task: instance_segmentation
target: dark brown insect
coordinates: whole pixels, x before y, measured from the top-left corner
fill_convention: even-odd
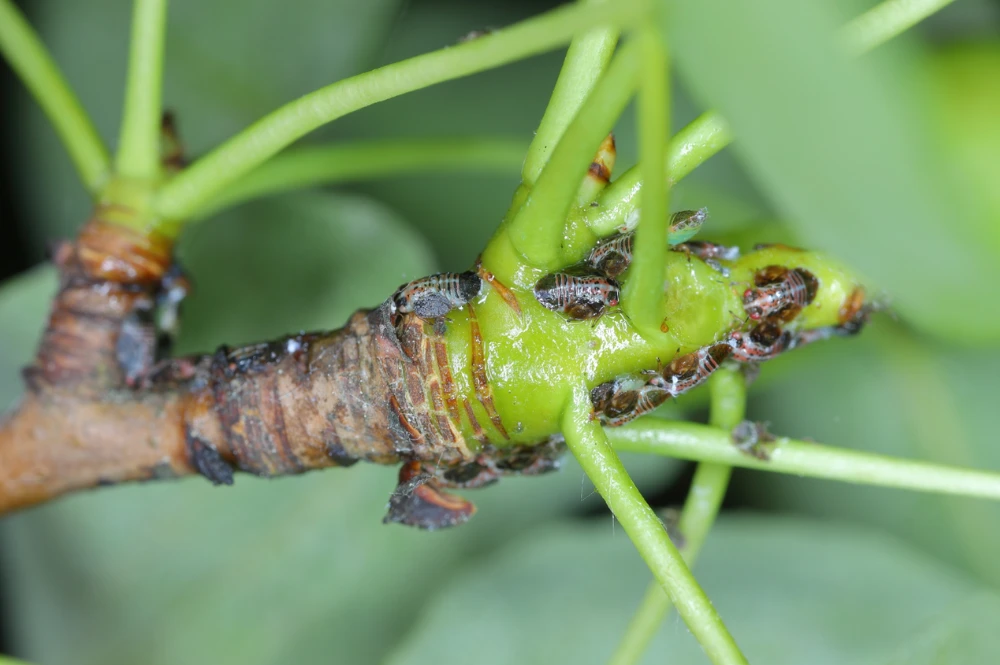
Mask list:
[[[736,331],[729,336],[733,348],[732,357],[736,361],[744,363],[755,362],[761,362],[772,359],[789,349],[792,341],[792,335],[784,330],[778,325],[770,321],[763,321],[747,332]]]
[[[732,354],[733,348],[730,342],[724,342],[703,347],[691,353],[675,358],[665,367],[660,375],[653,378],[650,383],[659,387],[675,397],[701,384],[708,379],[711,374],[716,371],[722,362]]]
[[[740,258],[740,248],[737,246],[728,246],[714,243],[707,241],[688,241],[677,245],[672,248],[673,250],[687,254],[689,258],[693,256],[704,261],[717,260],[734,261]]]
[[[469,271],[461,273],[441,273],[421,278],[400,286],[392,298],[396,311],[403,314],[414,313],[422,319],[440,319],[454,309],[460,308],[479,295],[482,288],[482,279],[474,272]]]
[[[632,258],[634,238],[634,233],[630,232],[613,236],[599,243],[591,252],[586,261],[592,268],[609,278],[616,278],[628,268]]]
[[[634,413],[640,404],[640,390],[646,386],[644,380],[633,376],[627,376],[614,379],[598,385],[591,391],[590,396],[594,410],[591,418],[598,418],[602,423],[611,425],[622,424],[635,417]]]
[[[819,287],[818,280],[809,272],[801,268],[790,269],[783,266],[771,265],[756,272],[754,279],[756,288],[747,288],[743,295],[744,310],[752,320],[770,319],[786,322],[790,321],[814,300]]]
[[[533,292],[539,303],[548,309],[566,314],[573,319],[584,320],[599,317],[610,307],[619,304],[619,287],[616,281],[602,276],[592,275],[579,276],[566,273],[551,273],[538,281]]]
[[[740,248],[736,246],[727,246],[705,241],[691,241],[677,244],[672,249],[686,254],[690,262],[692,256],[699,258],[710,267],[726,277],[729,277],[729,269],[721,264],[720,261],[736,261],[740,256]]]
[[[609,410],[600,416],[601,422],[610,427],[615,427],[623,425],[640,416],[650,412],[665,402],[671,395],[659,385],[649,383],[630,393],[635,396],[631,400],[631,408],[623,411]]]

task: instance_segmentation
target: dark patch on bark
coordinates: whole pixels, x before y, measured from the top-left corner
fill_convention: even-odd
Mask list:
[[[328,441],[326,444],[326,451],[329,458],[334,461],[337,466],[342,467],[350,467],[357,463],[359,459],[348,454],[341,444],[336,442]]]
[[[188,432],[186,436],[186,442],[189,456],[192,466],[202,475],[215,485],[232,485],[234,481],[234,471],[232,465],[224,459],[214,447],[200,438]]]

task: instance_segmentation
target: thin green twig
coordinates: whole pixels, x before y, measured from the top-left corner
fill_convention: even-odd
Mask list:
[[[666,178],[669,186],[673,186],[713,155],[719,152],[733,140],[730,130],[720,115],[712,110],[703,114],[683,128],[671,138],[666,153]],[[598,206],[589,208],[585,215],[586,223],[596,235],[605,236],[614,232],[628,215],[639,206],[643,184],[641,170],[637,166],[629,169],[607,187],[598,199]]]
[[[886,0],[848,23],[841,31],[841,40],[850,55],[860,55],[878,47],[955,0]],[[676,184],[696,167],[731,143],[734,138],[723,118],[714,111],[708,111],[700,116],[673,137],[667,156],[667,177],[670,184]],[[643,185],[638,166],[629,169],[604,190],[598,200],[599,206],[588,211],[585,220],[597,235],[609,235],[638,205]]]
[[[522,181],[529,185],[534,184],[566,129],[606,69],[619,39],[619,31],[611,27],[600,27],[574,38],[570,45],[558,78],[545,111],[524,160],[522,171]],[[579,0],[582,3],[606,2],[608,0]]]
[[[679,549],[689,568],[693,566],[721,507],[731,474],[732,467],[728,465],[703,462],[696,469],[678,524],[678,529],[684,541]],[[617,649],[609,661],[609,665],[633,665],[638,662],[662,624],[672,606],[669,599],[656,581],[650,584]],[[739,370],[724,368],[716,372],[709,384],[711,395],[710,425],[725,430],[731,430],[744,418],[746,402],[745,380]]]
[[[0,0],[0,52],[34,97],[56,130],[85,186],[93,194],[97,194],[107,179],[110,168],[109,154],[91,121],[37,34],[11,0]]]
[[[607,70],[563,135],[533,188],[510,224],[509,235],[512,243],[528,264],[538,268],[553,269],[560,265],[562,240],[567,214],[601,140],[606,136],[628,103],[635,89],[642,64],[642,53],[638,43],[632,42],[620,48]]]
[[[556,48],[580,32],[604,25],[621,27],[637,22],[646,12],[646,3],[639,0],[620,0],[614,3],[599,3],[561,7],[477,39],[395,63],[345,79],[308,94],[272,112],[200,159],[164,186],[154,205],[158,213],[167,219],[185,219],[208,201],[216,193],[310,131],[356,110],[405,93],[496,67]]]
[[[128,71],[125,92],[125,99],[117,153],[115,163],[117,174],[129,178],[150,181],[155,180],[160,172],[160,145],[162,106],[161,102],[164,41],[165,36],[167,0],[134,0]]]
[[[650,340],[661,334],[661,326],[666,316],[666,304],[663,287],[667,248],[669,196],[664,157],[668,140],[670,110],[668,58],[665,44],[657,28],[645,27],[636,36],[642,51],[642,77],[637,105],[639,132],[640,170],[647,185],[634,245],[633,258],[623,293],[622,304],[624,311],[640,333]]]
[[[527,142],[522,140],[498,137],[469,137],[465,138],[432,138],[361,141],[294,148],[279,154],[214,196],[205,206],[194,213],[193,218],[199,219],[255,198],[301,188],[383,177],[408,173],[455,172],[493,173],[516,175],[523,159]]]
[[[747,663],[744,657],[709,600],[690,572],[659,519],[642,497],[610,445],[598,421],[590,419],[591,406],[588,389],[582,383],[574,388],[571,403],[564,413],[562,426],[567,445],[610,508],[647,564],[710,659],[715,665]]]
[[[948,5],[955,0],[886,0],[852,20],[844,27],[841,38],[849,53],[859,55],[880,45],[901,34],[921,21]]]
[[[740,451],[733,445],[728,431],[700,424],[665,421],[654,418],[647,418],[639,422],[622,427],[608,430],[608,437],[618,450],[724,464],[740,467],[862,484],[1000,500],[1000,474],[934,464],[827,446],[816,443],[780,438],[766,446],[770,453],[770,460],[758,459]]]

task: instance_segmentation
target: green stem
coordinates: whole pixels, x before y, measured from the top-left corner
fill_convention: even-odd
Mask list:
[[[281,153],[224,189],[208,201],[206,205],[194,213],[193,218],[198,219],[258,197],[306,187],[377,178],[408,173],[425,173],[429,171],[467,172],[509,174],[516,173],[523,160],[526,142],[516,139],[485,137],[464,138],[431,138],[363,141],[303,147]]]
[[[850,54],[858,55],[871,50],[897,36],[951,3],[955,0],[886,0],[852,20],[843,28],[842,40]]]
[[[731,474],[731,465],[702,462],[696,469],[677,527],[684,539],[681,552],[688,567],[693,566],[721,507]],[[638,662],[662,624],[672,606],[669,598],[654,580],[648,588],[615,653],[609,661],[609,665],[633,665]],[[709,384],[711,396],[710,425],[725,430],[731,430],[744,418],[746,402],[745,380],[739,371],[729,368],[723,368],[716,372]]]
[[[118,174],[124,177],[148,181],[156,180],[160,172],[160,156],[162,76],[167,0],[135,0],[134,4],[128,72],[127,76],[123,114],[115,166]]]
[[[720,151],[734,139],[723,118],[712,110],[701,115],[673,136],[666,151],[666,177],[669,185],[673,186],[709,158]],[[626,217],[639,206],[643,184],[639,166],[629,169],[607,187],[598,199],[598,206],[587,209],[585,219],[587,224],[596,235],[605,236],[613,233]]]
[[[670,102],[669,95],[669,75],[667,51],[657,28],[648,27],[641,30],[637,36],[643,57],[642,78],[638,101],[640,168],[644,180],[648,185],[634,244],[633,258],[624,287],[622,305],[625,312],[640,333],[648,339],[653,339],[662,334],[661,329],[666,316],[666,303],[663,285],[667,248],[669,196],[664,157],[669,135]]]
[[[185,219],[225,186],[235,181],[299,138],[318,127],[359,109],[402,94],[499,66],[556,48],[578,33],[602,25],[625,26],[637,21],[645,14],[646,3],[639,0],[620,0],[614,3],[575,5],[559,8],[477,39],[395,63],[345,79],[308,94],[274,111],[206,155],[164,186],[156,202],[156,209],[164,218]]]
[[[107,150],[87,114],[38,36],[11,0],[0,0],[0,52],[34,97],[54,127],[87,189],[94,194],[100,191],[109,174],[110,160]]]
[[[642,63],[642,53],[638,43],[630,42],[618,51],[605,73],[563,135],[531,191],[510,224],[509,236],[514,246],[528,264],[539,268],[554,269],[560,265],[562,240],[567,214],[601,140],[607,135],[628,103],[636,86]]]
[[[729,431],[692,423],[661,421],[653,417],[631,425],[608,430],[608,437],[618,450],[730,465],[739,467],[863,484],[973,497],[1000,499],[1000,474],[901,459],[875,454],[831,447],[815,443],[781,438],[766,446],[770,452],[770,460],[760,460],[738,450],[732,443]]]
[[[841,32],[841,39],[850,54],[859,55],[876,48],[952,2],[954,0],[886,0],[848,23]],[[676,184],[696,167],[727,146],[734,138],[723,118],[712,110],[703,114],[674,136],[667,154],[667,177],[671,184]],[[598,200],[599,206],[588,211],[585,219],[590,228],[599,236],[610,235],[638,205],[643,184],[638,167],[632,167],[603,191]]]
[[[619,30],[602,26],[574,38],[570,45],[561,70],[544,114],[525,157],[522,170],[522,179],[525,184],[534,184],[566,129],[606,69],[619,39]],[[586,3],[603,2],[607,0],[580,0],[581,4]]]
[[[690,572],[659,519],[640,494],[611,446],[598,421],[590,419],[591,407],[589,390],[581,383],[574,388],[572,400],[564,414],[562,426],[567,445],[610,508],[682,617],[711,660],[715,665],[747,662],[709,600]]]

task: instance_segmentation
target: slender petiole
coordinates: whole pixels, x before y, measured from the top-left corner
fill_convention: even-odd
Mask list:
[[[719,152],[733,140],[733,136],[722,117],[714,111],[709,111],[700,116],[676,133],[670,140],[665,159],[666,169],[665,177],[669,185],[673,186],[712,156]],[[643,187],[642,174],[639,167],[635,166],[629,169],[607,187],[598,199],[598,205],[587,210],[585,214],[585,222],[595,234],[602,237],[611,234],[640,204],[640,198]]]
[[[955,0],[886,0],[852,20],[843,28],[842,40],[849,53],[859,55],[880,45],[901,34],[918,23],[950,4]]]
[[[107,179],[110,168],[110,159],[106,148],[87,114],[37,34],[11,0],[0,0],[0,51],[37,101],[57,132],[85,186],[93,194],[97,194]]]
[[[133,11],[129,63],[125,92],[125,99],[117,153],[115,163],[117,174],[129,178],[150,181],[155,180],[160,172],[160,145],[162,106],[163,59],[166,18],[167,0],[134,0]]]
[[[625,312],[638,331],[649,340],[662,335],[661,329],[666,315],[666,304],[663,290],[667,245],[669,187],[667,182],[664,156],[668,140],[670,110],[668,57],[665,45],[657,27],[648,27],[638,31],[636,38],[641,48],[643,62],[638,104],[640,171],[647,185],[634,244],[633,258],[623,294],[622,303]]]
[[[620,0],[614,3],[598,3],[561,7],[488,35],[454,46],[418,56],[345,79],[308,94],[272,112],[203,157],[164,186],[154,205],[158,213],[167,219],[185,219],[205,204],[215,193],[238,179],[299,138],[318,127],[359,109],[390,98],[539,54],[557,47],[581,32],[605,25],[621,27],[633,24],[646,14],[646,2],[639,0]]]
[[[702,461],[697,467],[678,524],[678,530],[683,538],[681,553],[689,568],[693,566],[721,507],[731,474],[732,466]],[[638,662],[662,624],[672,606],[670,600],[655,580],[650,584],[617,649],[609,661],[609,665],[633,665]],[[745,417],[746,395],[745,380],[740,372],[732,368],[722,368],[714,374],[709,384],[711,398],[710,425],[725,430],[731,430]]]
[[[514,246],[529,265],[550,270],[558,267],[561,260],[560,248],[567,214],[599,144],[608,133],[628,103],[635,89],[642,64],[642,53],[639,44],[630,41],[619,50],[607,70],[563,135],[544,168],[535,185],[511,222],[508,232]]]
[[[732,444],[730,432],[705,425],[648,418],[640,422],[607,431],[609,438],[618,450],[724,464],[732,466],[863,484],[961,496],[1000,499],[1000,474],[903,459],[784,438],[779,438],[768,447],[770,460],[761,460],[740,451]]]
[[[886,0],[848,23],[841,32],[841,39],[850,54],[859,55],[878,47],[955,0]],[[700,116],[674,136],[667,154],[667,178],[671,184],[676,184],[696,167],[731,143],[733,136],[723,118],[714,111],[708,111]],[[585,220],[596,235],[608,235],[637,207],[643,185],[638,166],[630,168],[604,190],[598,200],[599,206],[588,211]]]
[[[591,404],[588,390],[582,382],[574,388],[571,401],[564,412],[562,426],[567,445],[610,508],[647,564],[710,659],[716,665],[746,663],[745,659],[711,603],[692,575],[659,519],[643,498],[622,465],[598,421],[590,419]]]
[[[192,214],[194,219],[202,218],[252,199],[295,189],[411,173],[444,172],[464,172],[516,174],[522,163],[526,146],[524,140],[498,137],[471,137],[467,138],[433,138],[361,141],[294,148],[279,154],[217,194],[202,208]]]
[[[524,158],[521,181],[528,185],[534,184],[566,129],[606,69],[619,39],[619,31],[611,27],[600,27],[574,38],[570,45],[558,78],[538,128]],[[607,2],[607,0],[578,0],[583,3]]]

